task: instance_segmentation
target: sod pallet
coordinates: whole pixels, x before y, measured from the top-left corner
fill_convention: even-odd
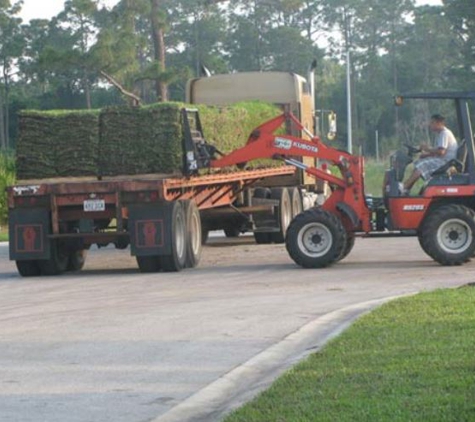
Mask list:
[[[106,176],[158,173],[173,174],[181,171],[183,164],[183,156],[182,141],[183,135],[180,110],[182,106],[172,103],[163,103],[149,106],[136,108],[128,107],[116,107],[104,109],[101,114],[100,121],[100,130],[99,167],[100,174]]]
[[[63,177],[90,176],[97,174],[97,162],[99,138],[98,127],[99,112],[95,111],[26,111],[19,114],[19,136],[16,149],[17,175],[18,179],[29,179]]]
[[[100,119],[100,130],[99,167],[101,175],[109,176],[150,173],[180,174],[183,166],[183,123],[181,117],[181,109],[187,105],[180,103],[160,103],[140,108],[122,107],[107,108],[102,111]],[[253,129],[265,121],[279,114],[279,109],[273,105],[257,102],[246,102],[227,107],[213,107],[201,105],[190,106],[199,110],[205,138],[209,142],[225,154],[244,145]]]

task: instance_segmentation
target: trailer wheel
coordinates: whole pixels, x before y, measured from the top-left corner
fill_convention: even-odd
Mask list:
[[[293,217],[292,212],[292,205],[290,196],[287,188],[276,188],[271,190],[271,198],[279,200],[278,213],[279,232],[271,233],[271,238],[274,243],[284,243],[287,230]]]
[[[26,261],[22,260],[20,261],[16,261],[16,265],[19,273],[22,277],[32,277],[39,276],[41,273],[40,268],[38,264],[38,261],[32,260],[28,260]]]
[[[67,271],[80,271],[84,267],[87,254],[87,250],[79,250],[75,251],[70,254],[68,263],[67,267]]]
[[[160,258],[162,269],[166,272],[177,272],[182,270],[186,266],[187,234],[185,210],[180,201],[176,201],[171,204],[171,235],[169,239],[172,251],[170,255],[161,256]]]
[[[183,201],[183,205],[185,210],[186,220],[187,239],[186,242],[186,268],[193,268],[197,266],[201,258],[202,248],[202,229],[199,209],[194,201]]]
[[[253,235],[256,243],[259,244],[268,244],[272,243],[272,239],[271,234],[270,232],[254,232]],[[271,196],[271,190],[268,188],[264,188],[260,187],[255,189],[254,188],[253,196],[254,198],[269,199]]]
[[[327,211],[313,208],[298,215],[291,223],[288,230],[286,240],[286,248],[291,258],[299,265],[305,268],[321,268],[330,265],[339,259],[342,255],[346,247],[347,241],[346,232],[339,218],[335,215]]]
[[[475,212],[471,209],[462,205],[452,204],[439,207],[430,213],[425,219],[422,224],[420,236],[420,242],[423,249],[427,254],[440,264],[449,266],[454,265],[460,265],[469,261],[475,252]]]
[[[209,236],[209,230],[202,227],[201,229],[202,235],[201,240],[201,244],[204,245],[207,243]]]
[[[159,272],[161,269],[161,264],[160,257],[157,255],[153,255],[151,256],[137,256],[136,259],[140,272],[145,273],[152,273]]]
[[[238,227],[228,227],[224,229],[225,236],[228,238],[235,238],[239,237],[240,233],[241,233]]]
[[[59,275],[65,272],[68,268],[70,253],[60,242],[54,241],[51,244],[51,255],[50,259],[46,260],[39,260],[38,262],[40,269],[42,275],[51,276],[55,275]]]
[[[292,219],[296,217],[298,215],[303,211],[303,203],[301,194],[299,189],[294,187],[291,191],[292,216]]]

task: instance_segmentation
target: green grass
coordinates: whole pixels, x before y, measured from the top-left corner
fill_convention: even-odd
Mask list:
[[[376,421],[380,422],[409,421],[475,421],[475,289],[470,287],[453,290],[441,290],[395,301],[361,318],[349,329],[323,349],[295,367],[280,378],[266,391],[249,404],[229,416],[225,422],[265,422]]]

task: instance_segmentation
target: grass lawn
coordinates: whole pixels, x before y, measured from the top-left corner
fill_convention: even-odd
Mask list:
[[[339,337],[334,340],[323,349],[295,367],[280,378],[265,392],[250,403],[229,416],[224,422],[260,422],[379,421],[432,421],[475,421],[475,287],[466,287],[453,290],[440,290],[394,301],[363,317]]]

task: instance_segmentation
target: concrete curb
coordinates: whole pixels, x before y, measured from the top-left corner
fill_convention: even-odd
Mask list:
[[[9,242],[0,242],[0,246],[8,246],[9,244]]]
[[[194,394],[164,414],[156,418],[152,422],[209,422],[221,420],[227,413],[253,398],[260,392],[269,387],[272,382],[286,370],[302,359],[322,348],[327,342],[337,336],[354,322],[357,318],[389,301],[409,295],[400,295],[361,303],[340,309],[322,316],[308,323],[276,344],[263,351]]]

